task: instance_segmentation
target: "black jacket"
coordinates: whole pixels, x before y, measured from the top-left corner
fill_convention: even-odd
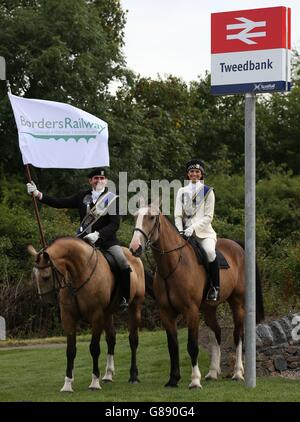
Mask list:
[[[116,233],[120,225],[120,217],[118,214],[118,203],[112,205],[106,214],[98,219],[92,227],[92,231],[98,231],[100,236],[99,240],[95,244],[102,249],[106,249],[111,246],[120,244],[117,238]],[[93,204],[91,195],[92,189],[87,190],[82,190],[70,197],[60,198],[51,197],[44,194],[40,202],[56,208],[78,209],[81,222],[86,215],[87,205],[88,203],[92,209]],[[109,191],[106,187],[104,191],[100,196],[100,197]],[[84,232],[83,236],[87,234]]]

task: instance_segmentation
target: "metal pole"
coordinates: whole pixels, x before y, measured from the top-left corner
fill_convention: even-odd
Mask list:
[[[256,242],[255,233],[256,226],[255,225],[256,212],[255,205],[255,174],[256,170],[255,163],[256,118],[255,109],[255,94],[249,93],[245,94],[245,266],[246,288],[246,301],[245,344],[245,381],[246,387],[252,388],[256,386],[256,302],[255,295],[256,273],[256,257],[255,246]]]

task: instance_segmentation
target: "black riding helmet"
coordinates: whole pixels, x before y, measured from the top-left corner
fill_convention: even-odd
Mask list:
[[[188,171],[195,169],[200,170],[202,174],[201,178],[202,180],[205,174],[205,165],[203,161],[199,159],[195,158],[196,159],[191,159],[191,160],[187,162],[186,167],[186,173],[188,173]]]

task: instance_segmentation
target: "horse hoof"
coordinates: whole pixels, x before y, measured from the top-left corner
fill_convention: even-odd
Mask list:
[[[199,383],[195,384],[192,384],[192,382],[189,386],[189,389],[198,389],[196,388],[202,389],[202,387],[200,383],[198,384]]]
[[[244,377],[243,377],[242,373],[237,373],[232,376],[232,380],[237,381],[239,381],[243,382],[244,381]]]
[[[169,382],[165,384],[165,387],[178,388],[178,385],[174,383],[170,382]]]
[[[140,383],[140,381],[137,377],[136,379],[129,379],[128,382],[132,384],[136,384]]]
[[[93,374],[92,377],[92,381],[88,388],[90,389],[88,390],[94,391],[101,390],[100,381],[99,383],[99,378]]]
[[[72,393],[75,391],[71,388],[67,388],[69,389],[63,387],[63,388],[60,389],[60,392],[67,393]]]
[[[102,378],[102,382],[104,383],[108,383],[106,384],[111,383],[113,382],[113,380],[108,378],[106,379],[107,378]]]
[[[73,393],[72,384],[73,381],[74,383],[74,377],[70,378],[66,376],[65,378],[65,382],[63,386],[60,391],[61,392],[68,392]]]
[[[217,381],[218,377],[218,375],[217,371],[212,371],[210,370],[208,374],[205,376],[205,380],[210,381],[210,380]]]

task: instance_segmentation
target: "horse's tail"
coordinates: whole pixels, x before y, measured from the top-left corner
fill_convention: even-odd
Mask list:
[[[146,293],[152,297],[155,301],[155,297],[153,287],[153,274],[149,271],[144,270],[145,276],[145,283]]]
[[[264,309],[263,296],[261,278],[259,268],[256,260],[256,322],[257,324],[264,320],[265,316]],[[245,247],[244,242],[235,240],[234,241],[238,244],[245,250]]]

